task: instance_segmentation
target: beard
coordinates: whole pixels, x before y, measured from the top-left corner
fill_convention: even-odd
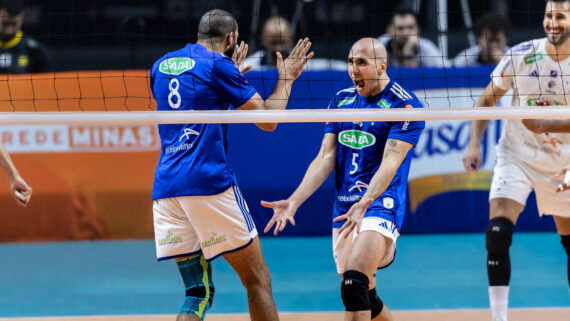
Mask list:
[[[232,58],[235,51],[236,45],[235,43],[233,46],[227,49],[224,53],[227,57]]]
[[[547,38],[550,43],[554,45],[560,45],[564,43],[570,36],[570,34],[567,32],[563,33],[558,34],[559,38],[555,38],[553,37],[554,35],[550,33],[547,34]]]

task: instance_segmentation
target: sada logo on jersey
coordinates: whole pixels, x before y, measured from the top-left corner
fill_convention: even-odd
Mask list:
[[[170,58],[163,61],[159,66],[160,72],[171,75],[179,75],[185,72],[194,68],[195,64],[194,60],[190,58],[184,57],[176,57],[174,58]]]
[[[366,147],[374,145],[376,140],[375,136],[369,133],[363,131],[357,130],[346,130],[339,133],[338,138],[339,142],[344,145],[356,149],[362,149]]]

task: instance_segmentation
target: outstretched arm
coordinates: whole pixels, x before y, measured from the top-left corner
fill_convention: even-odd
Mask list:
[[[293,194],[286,200],[271,202],[262,201],[261,205],[268,208],[272,208],[275,213],[264,229],[264,233],[267,233],[275,224],[274,235],[276,235],[284,229],[288,222],[295,226],[294,216],[299,206],[311,195],[317,190],[328,177],[334,169],[336,160],[337,140],[337,134],[327,133],[324,138],[319,152],[308,168],[304,176],[302,181]]]
[[[401,164],[404,160],[407,154],[414,147],[410,143],[395,139],[388,139],[384,152],[381,164],[371,180],[366,192],[358,202],[352,205],[348,212],[335,218],[332,222],[347,220],[339,230],[339,233],[346,233],[343,235],[347,238],[355,227],[359,232],[362,219],[369,205],[375,200],[388,188]]]
[[[566,119],[523,119],[522,122],[526,128],[533,132],[537,134],[550,133],[570,133],[570,120]]]
[[[12,192],[17,202],[22,206],[26,206],[31,196],[32,192],[31,188],[20,176],[11,159],[9,155],[5,149],[2,143],[0,143],[0,167],[5,173],[9,180]]]
[[[300,75],[307,61],[314,56],[314,52],[307,53],[311,47],[311,43],[307,37],[298,41],[297,45],[293,49],[287,59],[284,60],[279,52],[277,52],[277,66],[279,77],[271,95],[264,101],[258,93],[237,109],[248,110],[284,110],[287,105],[291,91],[292,84]],[[277,123],[260,123],[256,126],[264,130],[271,131],[275,130]]]
[[[463,163],[465,170],[469,173],[478,170],[481,164],[482,158],[480,149],[482,137],[488,125],[489,120],[476,120],[471,121],[470,138],[466,153],[463,159]],[[492,107],[500,100],[507,91],[497,86],[491,81],[477,102],[475,107]]]

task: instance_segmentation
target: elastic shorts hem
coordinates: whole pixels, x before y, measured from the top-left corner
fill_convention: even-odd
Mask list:
[[[231,253],[236,252],[247,247],[248,246],[252,243],[254,238],[250,238],[250,240],[245,244],[241,246],[234,249],[228,250],[218,254],[210,258],[206,259],[207,262],[209,262],[217,258],[222,255]]]
[[[522,197],[518,199],[510,193],[491,192],[489,195],[489,201],[493,200],[491,199],[503,198],[512,200],[522,205],[523,207],[526,206],[526,198],[523,199]]]
[[[157,258],[157,261],[161,261],[178,258],[181,257],[195,255],[202,252],[201,248],[200,250],[183,254],[179,254],[170,256],[162,257]]]

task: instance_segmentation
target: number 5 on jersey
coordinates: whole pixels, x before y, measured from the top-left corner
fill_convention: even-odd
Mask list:
[[[360,157],[358,153],[353,153],[352,161],[352,165],[354,168],[348,173],[351,175],[357,172],[358,168],[358,163],[356,162],[356,158]]]

